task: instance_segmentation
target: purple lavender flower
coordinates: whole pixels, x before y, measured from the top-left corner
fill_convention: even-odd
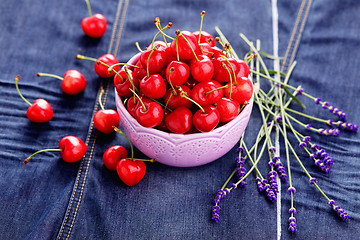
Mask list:
[[[289,187],[288,189],[288,193],[290,194],[292,194],[290,193],[295,194],[296,190],[294,187]]]
[[[330,207],[332,207],[332,208],[343,221],[347,221],[349,216],[348,217],[348,213],[343,210],[340,206],[336,206],[335,204],[336,204],[334,200],[330,200],[329,203]]]
[[[289,214],[291,214],[295,215],[297,213],[295,208],[293,207],[289,209]]]
[[[271,153],[275,153],[276,152],[276,148],[274,147],[270,147],[269,150]]]
[[[277,122],[280,123],[281,123],[282,119],[282,116],[278,116],[276,119]]]
[[[236,160],[237,168],[236,170],[238,174],[239,179],[242,179],[246,174],[246,170],[244,166],[245,158],[243,157],[237,157]],[[240,187],[241,185],[242,187],[247,185],[246,179],[245,179],[240,183]]]
[[[245,149],[241,147],[238,147],[240,148],[236,148],[238,149],[235,151],[241,155],[243,155],[245,153]]]
[[[333,106],[329,106],[331,105],[327,102],[325,100],[323,103],[321,98],[316,98],[315,100],[316,104],[321,104],[322,106],[322,108],[327,109],[332,113],[342,119],[345,119],[346,117],[346,113],[345,113],[342,111],[341,111],[337,108]]]
[[[312,150],[315,151],[319,149],[319,146],[317,144],[313,144],[311,147]]]
[[[283,168],[283,164],[279,161],[281,160],[278,160],[275,165],[275,168],[279,175],[279,178],[284,182],[288,181],[287,180],[287,176],[284,166]]]
[[[326,130],[321,128],[317,130],[319,131],[317,132],[321,135],[328,136],[338,136],[340,132],[340,130],[338,129],[326,129]]]
[[[277,192],[278,193],[279,193],[278,186],[276,179],[277,172],[273,170],[274,171],[270,171],[269,174],[269,181],[270,187],[276,195]]]
[[[264,189],[269,200],[273,202],[277,200],[277,199],[276,195],[268,182],[268,180],[263,178],[262,183],[264,187]]]
[[[320,98],[316,98],[315,100],[316,104],[320,104],[320,103],[322,99]]]
[[[340,129],[348,130],[347,131],[357,132],[358,128],[358,125],[347,122],[338,121],[334,123],[333,124],[338,126]]]
[[[297,230],[296,220],[295,217],[290,217],[289,220],[289,227],[288,229],[293,235]]]
[[[315,178],[310,178],[309,182],[310,180],[310,183],[314,184],[312,183],[317,183],[317,179]]]
[[[303,95],[301,94],[305,91],[303,89],[299,89],[297,93],[297,95]]]
[[[212,220],[217,223],[218,222],[220,221],[220,206],[219,206],[222,199],[224,197],[231,191],[227,190],[229,189],[221,190],[222,189],[218,190],[216,195],[213,201],[214,206],[212,208]]]
[[[308,130],[310,130],[311,126],[311,124],[308,124],[304,127]]]
[[[256,179],[257,187],[260,193],[261,192],[265,189],[264,188],[262,181],[258,176]]]

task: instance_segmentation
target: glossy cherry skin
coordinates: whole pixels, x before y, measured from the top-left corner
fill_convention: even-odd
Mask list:
[[[104,152],[103,157],[103,162],[106,168],[112,171],[115,171],[117,165],[120,160],[128,157],[128,154],[126,149],[122,146],[118,145],[115,145],[110,147]]]
[[[237,84],[235,85],[233,85],[232,89],[231,98],[239,102],[240,105],[242,105],[249,101],[251,99],[253,92],[253,86],[251,83],[250,79],[249,79],[245,77],[242,77],[237,79]],[[226,88],[225,87],[224,94],[228,99],[230,95],[230,87]]]
[[[216,107],[218,110],[220,114],[220,122],[228,122],[232,120],[237,117],[240,111],[240,105],[238,101],[231,99],[223,97],[216,103]]]
[[[126,107],[129,113],[135,118],[135,113],[137,106],[138,108],[141,104],[138,98],[133,96],[127,99]],[[153,101],[148,98],[143,96],[139,96],[142,102],[145,103],[149,103]]]
[[[245,61],[240,59],[236,59],[237,62],[239,66],[239,72],[237,74],[237,78],[246,77],[248,77],[250,72],[249,66],[248,65]]]
[[[139,81],[136,75],[132,70],[127,70],[128,74],[127,76],[126,71],[124,70],[120,70],[114,77],[114,85],[119,96],[124,97],[129,97],[133,95],[132,91],[129,89],[133,89],[133,83],[136,88],[140,87],[139,86]],[[132,80],[129,80],[128,75],[130,76],[130,79]],[[120,74],[121,78],[119,76]]]
[[[173,61],[169,63],[166,68],[166,73],[165,73],[167,81],[173,85],[174,86],[179,86],[184,84],[188,79],[190,75],[190,70],[189,66],[185,63],[180,61]],[[172,68],[174,69],[169,76],[170,70]],[[170,76],[170,80],[169,78]]]
[[[87,83],[85,78],[83,75],[83,74],[76,70],[69,70],[64,73],[62,82],[61,87],[62,90],[67,94],[71,95],[75,95],[80,93],[84,91],[86,87]]]
[[[70,163],[78,161],[83,158],[87,150],[87,147],[85,143],[79,138],[75,136],[64,136],[59,142],[59,149],[63,149],[60,153],[63,160]]]
[[[213,36],[209,33],[205,31],[202,30],[201,33],[200,39],[200,43],[205,43],[211,46],[212,47],[216,46],[215,45],[215,40]],[[200,31],[196,31],[192,33],[195,35],[196,39],[199,39]]]
[[[179,60],[182,61],[186,61],[195,58],[195,56],[192,50],[190,49],[193,49],[196,55],[199,55],[200,53],[198,42],[194,34],[188,31],[183,31],[179,32],[185,37],[179,35],[171,42],[170,46],[173,57],[177,57],[176,39],[178,39],[178,44]],[[188,44],[184,38],[184,37],[188,40],[190,47]]]
[[[136,109],[135,112],[135,118],[138,122],[141,125],[145,127],[153,127],[157,126],[162,122],[164,115],[164,111],[161,106],[161,105],[155,102],[151,101],[152,102],[143,102],[146,108],[144,110],[144,106],[140,103]]]
[[[161,98],[165,95],[166,91],[166,86],[165,81],[161,75],[157,74],[153,74],[148,77],[149,76],[147,76],[140,80],[140,89],[143,94],[148,97],[153,99],[157,99]]]
[[[111,109],[102,109],[97,111],[94,115],[93,119],[95,128],[99,131],[106,134],[110,134],[110,133],[114,132],[114,127],[118,127],[120,123],[120,119],[119,115],[115,110]]]
[[[186,81],[184,85],[188,87],[189,89],[193,89],[199,82],[192,78],[192,77],[191,75],[187,81]]]
[[[230,63],[230,64],[222,57],[218,57],[213,60],[214,68],[214,74],[213,79],[218,81],[221,82],[230,82],[230,80],[232,79],[233,83],[235,81],[234,76],[234,71],[232,70],[235,70],[235,77],[238,72],[239,68],[237,61],[233,58],[228,58],[228,60]],[[229,72],[221,65],[223,65],[224,63]],[[231,79],[229,74],[229,73],[230,72],[231,76]]]
[[[106,54],[98,58],[94,66],[96,74],[102,78],[109,78],[115,75],[115,73],[114,71],[108,72],[108,67],[104,65],[99,63],[99,61],[104,63],[108,65],[109,67],[115,64],[119,63],[119,62],[115,56],[111,54]],[[119,71],[119,66],[115,66],[113,69],[116,71]]]
[[[32,105],[27,109],[27,114],[26,112],[27,117],[31,122],[42,123],[49,122],[53,117],[53,110],[50,104],[44,99],[36,99]]]
[[[174,133],[183,134],[187,132],[191,129],[192,125],[192,113],[189,108],[183,107],[179,107],[170,113],[166,115],[165,120],[166,127],[172,132]]]
[[[86,17],[82,19],[81,24],[82,29],[85,34],[90,37],[94,38],[98,38],[103,36],[106,31],[107,27],[107,21],[105,17],[101,14],[94,14],[94,15],[90,17]]]
[[[134,68],[133,72],[134,72],[137,78],[140,79],[144,78],[147,74],[146,69],[143,68],[140,60],[138,60],[136,64],[136,66],[139,68]]]
[[[180,90],[178,89],[174,90],[176,91],[176,95],[174,95],[173,90],[174,89],[169,88],[166,93],[164,97],[164,102],[168,104],[167,106],[171,109],[174,110],[179,107],[183,107],[192,108],[190,107],[194,104],[191,101],[186,98],[185,98],[180,95]],[[191,91],[187,86],[183,85],[182,84],[181,88],[186,94],[186,95],[190,97],[191,95]]]
[[[196,102],[202,106],[216,103],[218,101],[224,96],[224,91],[223,89],[219,89],[218,88],[222,87],[222,86],[219,82],[215,81],[208,81],[206,82],[201,82],[195,86],[192,90],[191,94],[191,98]],[[212,91],[214,92],[208,93],[211,91],[215,89],[219,90]]]
[[[203,113],[201,109],[197,110],[193,116],[193,124],[195,128],[201,132],[208,132],[213,130],[218,124],[220,120],[220,114],[218,110],[212,105],[205,105],[207,106],[203,106],[203,108],[205,112]]]
[[[139,160],[132,160],[124,158],[119,161],[116,167],[116,170],[121,180],[128,186],[133,186],[137,184],[142,180],[145,175],[146,171],[146,166],[144,162]]]
[[[197,81],[200,82],[210,81],[212,78],[214,74],[214,68],[213,63],[211,59],[205,55],[200,55],[196,57],[200,60],[198,61],[195,59],[191,60],[189,64],[192,77]]]
[[[165,51],[163,50],[157,49],[159,50],[153,50],[149,49],[141,53],[140,58],[141,63],[143,68],[147,71],[147,64],[148,66],[149,74],[153,74],[161,72],[164,67],[165,69],[168,60],[167,59],[167,55]],[[149,59],[149,57],[150,53],[151,55]]]

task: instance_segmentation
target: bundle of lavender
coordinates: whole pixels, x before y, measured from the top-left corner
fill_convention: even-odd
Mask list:
[[[314,185],[323,196],[331,207],[344,222],[348,219],[348,213],[339,206],[320,188],[316,178],[311,175],[302,162],[292,143],[288,139],[289,134],[294,135],[300,148],[304,151],[311,161],[325,174],[329,173],[333,164],[333,160],[325,150],[311,140],[311,137],[301,134],[298,128],[305,128],[310,133],[315,133],[326,136],[338,136],[342,130],[358,132],[358,125],[346,122],[346,114],[342,111],[319,98],[310,95],[300,86],[295,87],[288,83],[296,62],[292,64],[286,74],[273,70],[268,70],[263,57],[278,60],[279,59],[260,51],[260,41],[256,40],[256,46],[241,33],[240,38],[249,46],[250,50],[245,56],[250,67],[250,72],[254,87],[254,101],[261,116],[262,124],[258,132],[254,145],[249,149],[245,143],[243,134],[237,150],[236,167],[223,185],[217,192],[213,201],[212,214],[212,219],[215,223],[220,221],[220,204],[224,197],[234,190],[247,185],[246,179],[251,173],[255,174],[258,191],[265,194],[270,201],[275,202],[279,192],[278,181],[287,182],[288,186],[288,192],[291,198],[289,209],[289,225],[288,229],[292,234],[297,231],[296,217],[296,209],[294,205],[294,195],[296,190],[292,182],[290,159],[290,153],[301,167],[304,173],[309,179],[309,183]],[[290,103],[294,102],[304,108],[303,103],[299,101],[300,96],[310,98],[316,104],[335,115],[337,119],[323,119],[292,109]],[[275,138],[282,137],[285,151],[284,161],[280,155],[279,146],[272,140],[275,133]],[[261,173],[257,165],[262,160],[268,161],[268,178]],[[317,128],[306,122],[298,118],[329,125],[324,128]],[[216,28],[221,42],[230,44],[219,28]],[[227,52],[231,57],[238,58],[234,50],[228,47]],[[269,86],[266,90],[260,87],[260,83]],[[230,183],[235,177],[237,181]],[[245,165],[250,167],[247,172]]]

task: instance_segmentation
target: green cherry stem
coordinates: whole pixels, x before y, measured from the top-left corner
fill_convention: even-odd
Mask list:
[[[115,131],[121,134],[126,138],[130,145],[131,149],[131,160],[134,160],[134,151],[133,146],[130,140],[126,134],[122,132],[119,128],[115,127],[114,126],[114,131]]]
[[[204,11],[202,11],[200,15],[201,15],[201,19],[199,33],[198,43],[200,44],[201,33],[202,31],[203,19],[206,12]]]
[[[196,61],[199,62],[199,60],[196,55],[196,54],[190,43],[183,34],[180,33],[179,35],[182,36],[187,43],[195,57]]]
[[[222,86],[218,88],[213,89],[210,91],[204,93],[204,95],[207,95],[218,90],[228,88],[229,86],[230,85],[226,85]]]
[[[130,75],[128,71],[130,70],[126,67],[128,66],[125,66],[124,69],[127,77],[129,81],[132,86],[134,91],[138,91],[138,90],[135,85],[134,86],[133,80]]]
[[[235,78],[233,78],[235,83],[234,84],[236,87],[237,83],[236,78],[236,74],[232,64],[230,62],[226,56],[222,55],[221,56],[222,58],[226,60],[226,61],[230,66],[233,72],[233,77]]]
[[[20,77],[20,75],[16,75],[18,76],[15,76],[15,83],[16,89],[19,95],[28,105],[32,106],[32,104],[26,99],[25,98],[21,93],[18,86],[18,82]]]
[[[174,67],[171,67],[169,71],[168,80],[168,81],[170,85],[173,90],[175,96],[177,94],[175,89],[171,81],[171,77],[170,79],[171,75],[171,73],[175,70]]]
[[[180,30],[176,30],[176,47],[177,61],[180,61],[179,53],[178,44],[178,36],[180,32],[178,31]]]
[[[230,79],[230,86],[229,99],[231,99],[232,89],[232,84],[233,86],[232,81],[232,77],[230,71],[226,65],[227,64],[222,63],[221,67],[222,67],[228,72]]]
[[[44,73],[37,73],[36,75],[39,77],[44,77],[42,76],[46,77],[50,77],[55,78],[61,80],[63,80],[63,77],[57,76],[59,75]]]
[[[91,7],[89,0],[85,0],[88,10],[89,15],[91,18],[92,14]]]
[[[201,105],[188,96],[187,95],[183,90],[181,91],[180,92],[180,96],[192,102],[199,107],[199,109],[203,112],[201,113],[205,113],[205,111]]]
[[[144,111],[147,111],[147,109],[145,105],[139,96],[133,89],[129,89],[139,101],[140,102],[142,106]]]
[[[112,65],[108,68],[108,72],[114,71],[113,70],[113,68],[117,66],[123,65],[124,66],[130,66],[135,68],[139,68],[137,69],[141,68],[139,67],[138,66],[126,63],[117,63],[113,65]]]
[[[41,150],[40,150],[34,153],[27,158],[25,159],[24,164],[25,166],[33,156],[39,153],[45,152],[52,151],[60,152],[64,150],[62,149],[43,149]]]
[[[101,100],[102,98],[103,93],[104,95],[104,90],[102,85],[100,88],[100,91],[98,99],[99,104],[102,110],[104,110],[104,106]]]
[[[135,44],[137,48],[139,51],[139,52],[143,52],[143,51],[140,46],[139,43],[140,42],[135,42]]]
[[[153,48],[152,49],[148,57],[147,62],[146,70],[147,72],[147,77],[150,77],[149,68],[149,62],[150,58],[153,53],[153,52],[157,50],[159,46],[158,45]]]

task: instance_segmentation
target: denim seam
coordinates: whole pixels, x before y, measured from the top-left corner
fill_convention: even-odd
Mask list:
[[[95,135],[93,140],[92,145],[86,166],[84,167],[86,159],[86,154],[83,158],[78,172],[76,181],[73,189],[71,198],[70,202],[66,211],[66,215],[64,219],[59,233],[57,239],[60,239],[62,236],[64,234],[63,238],[69,239],[71,233],[73,228],[78,211],[82,198],[86,182],[88,172],[93,155],[94,150],[97,137],[97,133],[95,131]],[[115,38],[117,28],[120,17],[121,7],[124,1],[125,0],[120,0],[118,3],[118,7],[114,23],[113,28],[112,36],[110,41],[108,53],[110,53],[112,49]],[[93,117],[97,110],[98,110],[99,104],[98,98],[100,91],[98,91],[98,96],[97,96],[88,133],[86,143],[87,147],[88,146],[92,137],[94,134],[94,128]],[[122,16],[116,46],[115,57],[117,54],[117,49],[121,36],[122,28],[125,20],[125,16],[129,0],[126,0],[124,8],[122,12]],[[108,81],[104,95],[103,103],[106,103],[109,90],[110,86],[110,81]],[[65,228],[67,228],[67,223],[71,221],[71,223],[68,232],[64,233]],[[75,211],[73,209],[73,205],[74,207],[76,203]],[[79,184],[81,184],[81,188],[79,190]],[[78,199],[75,199],[77,195],[79,195]]]
[[[301,38],[304,26],[307,19],[308,14],[312,1],[313,0],[303,0],[300,6],[294,26],[292,32],[287,48],[285,54],[283,62],[282,61],[281,72],[282,72],[286,74],[288,66],[291,65],[296,53],[299,43],[300,38]],[[307,5],[305,10],[304,11],[305,4],[307,1]],[[290,60],[289,58],[289,54],[291,50]],[[295,37],[296,39],[294,44],[294,41]],[[285,72],[284,71],[286,67],[286,71]],[[300,26],[299,28],[299,24],[300,22]]]

